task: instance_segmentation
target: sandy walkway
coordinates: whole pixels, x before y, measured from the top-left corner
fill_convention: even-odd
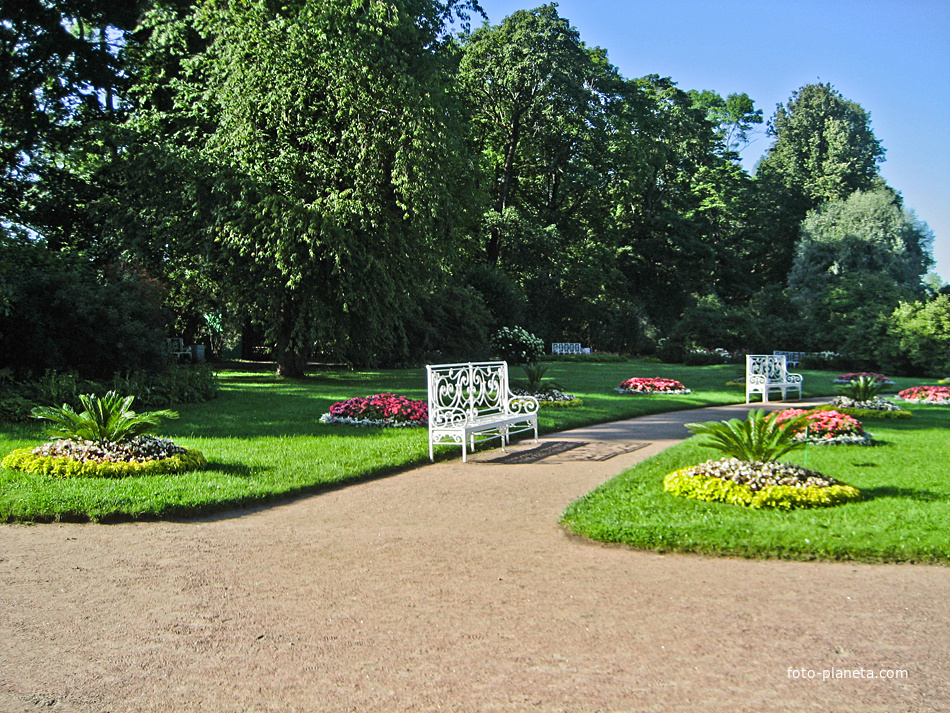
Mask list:
[[[556,523],[562,508],[600,482],[685,435],[681,423],[698,417],[680,413],[586,430],[576,436],[652,442],[647,448],[604,461],[498,465],[445,462],[273,507],[211,520],[144,524],[0,526],[0,711],[488,711],[949,711],[950,700],[950,567],[751,561],[654,554],[592,544],[568,536]],[[820,678],[830,670],[904,671],[903,678]],[[816,678],[791,678],[803,668]]]

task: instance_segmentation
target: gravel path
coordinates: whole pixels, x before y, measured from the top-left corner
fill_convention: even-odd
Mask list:
[[[0,525],[0,711],[150,712],[189,711],[853,711],[950,711],[950,567],[739,560],[650,553],[593,544],[565,534],[556,521],[566,505],[604,480],[687,435],[681,423],[742,413],[743,406],[649,417],[549,437],[613,443],[650,442],[649,446],[602,461],[559,458],[528,465],[444,462],[274,506],[201,521],[92,525]],[[899,678],[877,678],[882,670]]]

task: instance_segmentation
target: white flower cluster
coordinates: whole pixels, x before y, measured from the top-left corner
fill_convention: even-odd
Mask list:
[[[836,407],[843,408],[889,411],[897,411],[901,410],[899,405],[881,398],[877,397],[869,401],[858,401],[845,396],[837,396],[832,400],[832,405]]]
[[[825,487],[837,484],[836,480],[800,466],[786,462],[772,462],[744,461],[734,458],[724,458],[717,461],[708,461],[682,471],[685,475],[699,475],[727,480],[745,485],[756,491],[770,486],[781,485],[796,487]]]
[[[186,453],[186,449],[167,439],[149,435],[142,435],[126,441],[117,443],[111,442],[100,444],[89,441],[79,441],[68,439],[53,440],[31,450],[34,455],[50,457],[67,457],[82,462],[92,461],[101,462],[143,462],[163,459]]]
[[[359,419],[348,417],[334,417],[329,413],[325,413],[320,417],[319,422],[327,424],[340,424],[367,427],[407,428],[414,427],[427,427],[428,423],[420,421],[400,421],[384,419]]]
[[[512,388],[511,391],[512,395],[521,396],[531,396],[535,398],[540,402],[557,402],[572,401],[576,398],[575,395],[563,392],[557,389],[548,389],[538,392],[532,392],[526,389]]]

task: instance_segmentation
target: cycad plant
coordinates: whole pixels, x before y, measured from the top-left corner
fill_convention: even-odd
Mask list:
[[[804,447],[805,443],[794,438],[797,431],[806,429],[808,417],[806,414],[779,422],[774,414],[759,410],[751,410],[746,420],[732,419],[720,422],[690,423],[685,425],[696,435],[707,435],[712,438],[703,445],[722,451],[728,456],[744,461],[755,462],[771,462],[790,452]]]
[[[859,376],[857,379],[851,380],[848,384],[837,387],[839,393],[855,401],[862,402],[872,401],[876,398],[883,388],[884,384],[877,381],[874,376]]]
[[[138,414],[130,408],[135,396],[120,397],[113,390],[102,397],[89,394],[79,396],[83,409],[79,414],[67,404],[57,407],[35,407],[31,414],[36,418],[53,422],[46,432],[53,438],[88,441],[100,444],[107,443],[119,443],[153,431],[164,418],[178,418],[178,413],[167,409]]]
[[[521,366],[526,376],[529,391],[537,393],[547,390],[560,388],[558,384],[549,380],[544,384],[544,375],[548,369],[546,365],[535,363],[531,363]]]

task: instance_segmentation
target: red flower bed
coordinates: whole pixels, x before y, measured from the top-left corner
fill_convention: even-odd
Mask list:
[[[921,403],[942,404],[950,404],[950,386],[916,386],[902,391],[897,394],[897,398],[902,400]]]
[[[809,411],[793,408],[778,412],[775,417],[779,423],[802,415],[808,415],[808,439],[820,439],[829,440],[845,436],[861,437],[865,434],[860,422],[851,416],[832,410],[825,410]],[[800,433],[804,436],[804,428],[799,428]]]
[[[682,394],[691,392],[680,382],[672,379],[662,378],[631,378],[622,382],[615,390],[622,393],[667,393]]]
[[[330,405],[328,417],[321,419],[326,422],[351,420],[357,422],[371,422],[383,425],[425,425],[428,420],[428,409],[426,401],[409,399],[389,392],[366,397],[357,397]]]

